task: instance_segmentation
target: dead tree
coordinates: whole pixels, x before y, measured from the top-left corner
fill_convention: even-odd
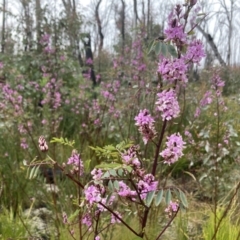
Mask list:
[[[23,7],[24,15],[24,20],[25,24],[24,28],[25,34],[25,51],[32,50],[33,38],[33,22],[32,13],[30,11],[30,2],[27,0],[21,0],[21,3]]]
[[[211,35],[205,31],[202,27],[198,25],[196,28],[201,32],[210,46],[215,55],[215,56],[218,60],[221,65],[225,67],[226,66],[226,62],[223,59],[220,53],[219,52],[217,47]]]
[[[84,45],[85,52],[85,56],[86,60],[91,59],[93,62],[93,55],[91,47],[91,38],[90,34],[86,34],[85,39],[82,39],[82,41]],[[94,88],[97,85],[95,73],[93,64],[92,63],[87,65],[90,67],[90,77],[92,81],[93,85]]]
[[[102,51],[104,39],[104,36],[102,32],[102,25],[99,14],[99,8],[102,1],[103,0],[99,0],[96,6],[95,11],[95,16],[97,23],[98,29],[98,33],[100,38],[99,51],[100,52]]]
[[[6,11],[6,0],[3,0],[3,6],[2,21],[2,38],[1,49],[1,53],[4,53],[5,47],[5,29],[6,17],[6,13],[5,15]]]

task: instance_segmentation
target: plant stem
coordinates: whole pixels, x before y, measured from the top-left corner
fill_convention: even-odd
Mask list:
[[[163,139],[167,124],[167,120],[164,120],[162,128],[158,142],[156,148],[155,156],[154,161],[152,168],[152,172],[151,172],[154,177],[156,174],[156,169],[157,169],[159,153]],[[145,236],[144,235],[144,230],[146,226],[149,212],[150,208],[148,207],[145,208],[143,219],[142,222],[142,230],[141,237]]]
[[[121,218],[111,209],[101,202],[98,202],[98,204],[99,204],[105,208],[106,209],[112,214],[125,226],[133,233],[137,236],[141,237],[141,235],[139,234],[132,228]]]
[[[152,172],[151,172],[154,177],[156,175],[156,171],[158,162],[159,153],[161,146],[165,130],[166,130],[167,122],[167,120],[164,120],[161,132],[156,148],[155,156],[154,161],[152,168]]]
[[[179,208],[175,214],[163,229],[160,233],[156,239],[156,240],[160,239],[160,238],[162,235],[170,225],[177,215],[177,214],[179,210]]]

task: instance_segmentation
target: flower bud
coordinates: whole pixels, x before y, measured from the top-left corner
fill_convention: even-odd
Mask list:
[[[38,141],[40,150],[43,152],[49,151],[48,150],[48,146],[44,137],[42,136],[40,136]]]

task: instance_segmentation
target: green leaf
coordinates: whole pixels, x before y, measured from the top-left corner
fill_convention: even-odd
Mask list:
[[[155,46],[155,51],[156,55],[159,55],[161,53],[162,43],[163,42],[158,41]]]
[[[184,193],[180,190],[179,189],[180,199],[182,203],[185,208],[188,208],[188,204],[187,199]]]
[[[117,173],[118,173],[119,176],[123,176],[124,171],[122,170],[124,169],[118,169]]]
[[[167,49],[171,56],[176,57],[177,57],[177,53],[174,47],[175,46],[173,46],[169,44],[168,43]]]
[[[167,205],[169,205],[171,200],[171,191],[169,188],[166,193],[165,200]]]
[[[118,180],[114,180],[113,184],[115,189],[118,191],[119,189],[119,184]]]
[[[161,43],[161,47],[160,52],[163,56],[167,56],[167,50],[168,52],[167,45],[168,44],[162,43]]]
[[[108,183],[108,187],[110,191],[113,191],[114,187],[113,184],[111,180],[109,180]]]
[[[30,169],[29,179],[33,179],[37,176],[40,165],[32,167],[31,171]]]
[[[111,176],[117,176],[116,170],[112,169],[110,169],[109,172]]]
[[[156,196],[155,201],[155,206],[157,206],[161,203],[163,195],[163,190],[161,189]]]
[[[151,204],[155,194],[155,191],[152,191],[148,193],[146,199],[146,205],[149,207]]]
[[[70,222],[74,220],[78,215],[80,211],[80,208],[78,208],[75,212],[68,217],[68,219]]]
[[[149,55],[153,50],[155,46],[156,42],[154,39],[149,45],[148,52]]]
[[[101,178],[103,179],[104,178],[109,178],[110,176],[109,172],[107,171],[106,171]]]
[[[116,163],[102,163],[94,167],[97,168],[105,170],[109,170],[110,169],[122,167],[122,164]]]

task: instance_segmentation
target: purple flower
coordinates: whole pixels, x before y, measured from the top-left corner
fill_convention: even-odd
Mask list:
[[[145,199],[147,195],[148,192],[155,191],[157,188],[158,182],[153,180],[155,180],[155,179],[153,175],[152,174],[148,174],[144,176],[143,180],[140,180],[137,184],[138,190],[140,194],[141,198],[141,199]]]
[[[42,136],[40,136],[38,141],[40,150],[43,152],[49,151],[48,150],[48,146],[44,137]]]
[[[64,212],[62,216],[63,218],[63,223],[66,224],[68,223],[68,218],[66,213]]]
[[[185,59],[193,62],[196,63],[200,62],[200,61],[204,56],[205,58],[205,53],[202,42],[199,40],[196,40],[192,41],[189,45],[187,49],[187,51],[184,57]]]
[[[83,216],[82,220],[82,224],[84,224],[88,227],[91,227],[92,225],[92,218],[90,214],[88,213],[87,213]]]
[[[85,197],[88,202],[91,205],[89,206],[93,205],[94,202],[100,202],[102,199],[100,189],[93,185],[91,185],[87,187],[84,191]]]
[[[162,58],[158,66],[158,68],[157,72],[159,72],[164,80],[170,83],[174,83],[176,81],[180,81],[184,83],[187,83],[188,81],[186,71],[187,73],[187,65],[184,60],[183,58],[168,59],[169,58]]]
[[[182,24],[180,22],[181,17],[179,17],[180,14],[182,10],[180,5],[177,5],[175,9],[175,11],[171,12],[168,17],[168,25],[164,32],[166,36],[166,41],[171,41],[171,40],[178,43],[181,42],[181,43],[185,43],[187,38],[187,34],[184,32],[184,28]]]
[[[141,164],[137,156],[138,146],[134,145],[132,146],[128,149],[128,150],[121,154],[122,159],[124,163],[128,165],[132,165],[135,169],[138,168],[140,168]]]
[[[134,118],[136,122],[135,125],[139,127],[139,131],[142,135],[144,143],[145,144],[150,140],[154,138],[156,134],[156,132],[154,126],[154,122],[155,122],[153,118],[147,109],[143,109],[145,110],[140,110],[140,113]]]
[[[132,191],[123,181],[119,181],[119,188],[118,192],[117,192],[119,196],[126,197],[135,197],[137,195],[136,191]]]
[[[168,90],[165,90],[160,93],[156,94],[158,98],[156,102],[158,111],[162,112],[162,114],[161,115],[163,120],[167,120],[168,121],[179,116],[180,110],[175,91],[172,89]]]
[[[61,105],[61,93],[60,92],[56,92],[54,93],[55,99],[54,100],[54,104],[53,108],[56,109],[60,107]]]
[[[146,124],[147,125],[152,125],[154,122],[154,120],[147,109],[143,109],[145,110],[140,110],[140,113],[133,119],[136,121],[135,125],[137,126],[141,126]]]
[[[80,157],[80,153],[79,155],[75,149],[72,152],[70,159],[69,157],[68,160],[67,164],[69,165],[73,165],[75,171],[78,172],[79,172],[80,176],[83,174],[83,170],[84,168],[83,163]]]
[[[216,90],[218,88],[224,87],[225,83],[220,77],[217,73],[215,73],[212,78],[211,80],[212,84],[212,88]]]
[[[195,111],[194,117],[197,118],[200,116],[201,110],[198,106]]]
[[[93,64],[93,60],[90,58],[89,58],[86,60],[86,64],[91,65]]]
[[[175,212],[177,212],[179,208],[179,204],[176,202],[174,202],[170,201],[169,205],[165,210],[165,212],[169,215],[167,216],[171,217],[173,212],[177,213]]]
[[[182,152],[185,147],[184,145],[185,143],[182,138],[182,137],[179,133],[175,134],[177,133],[171,135],[166,139],[168,140],[166,144],[167,146],[168,147],[159,154],[164,158],[164,163],[166,163],[169,165],[175,163],[179,158],[183,156],[183,152]]]
[[[185,32],[184,34],[183,26],[180,24],[175,23],[176,21],[175,19],[170,22],[170,23],[168,27],[164,32],[166,36],[166,41],[170,40],[177,41],[186,42],[187,35],[186,34]]]
[[[27,143],[25,138],[24,137],[21,141],[21,142],[20,146],[24,149],[27,149],[29,147]]]
[[[204,95],[200,102],[200,106],[203,107],[207,106],[207,105],[211,104],[212,100],[212,95],[211,97],[212,93],[211,91],[207,91]]]
[[[92,175],[94,180],[101,180],[102,174],[103,174],[101,169],[95,169],[97,168],[93,169],[91,172],[91,176]]]
[[[45,45],[43,44],[48,44],[50,40],[50,35],[49,34],[46,34],[42,35],[42,36],[39,42],[41,43],[39,44]]]

